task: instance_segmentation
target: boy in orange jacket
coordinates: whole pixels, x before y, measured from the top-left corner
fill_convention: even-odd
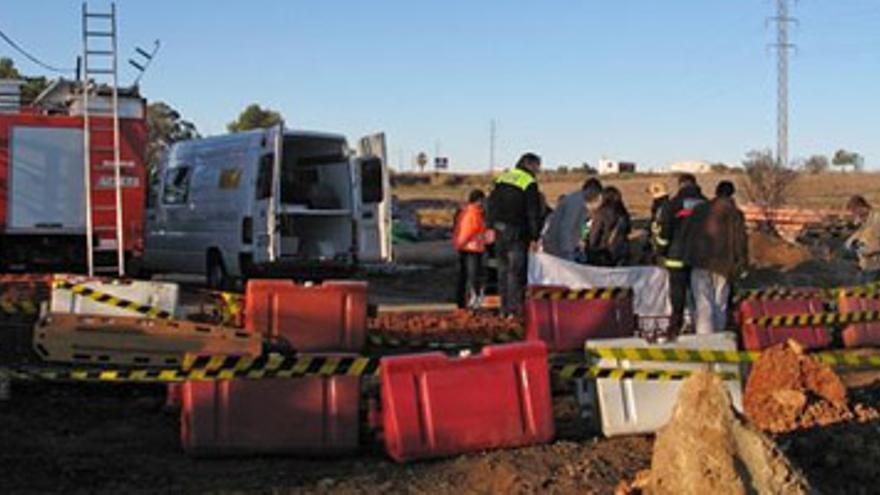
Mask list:
[[[455,248],[459,253],[460,267],[457,292],[457,303],[460,308],[478,309],[482,303],[483,293],[484,264],[483,259],[486,245],[489,241],[490,233],[486,227],[483,203],[486,194],[478,188],[469,193],[468,202],[456,216],[453,232],[453,243]]]

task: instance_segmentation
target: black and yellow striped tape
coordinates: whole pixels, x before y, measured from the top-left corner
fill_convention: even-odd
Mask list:
[[[534,288],[529,290],[528,297],[532,299],[543,300],[591,300],[602,299],[606,300],[615,299],[625,299],[633,296],[633,289],[628,287],[612,287],[608,288],[576,289],[544,288]]]
[[[610,369],[587,365],[569,364],[554,370],[562,379],[601,379],[647,381],[672,381],[685,379],[692,374],[693,370],[656,370],[634,369]],[[741,377],[738,373],[712,371],[724,380],[736,380]]]
[[[755,289],[739,291],[734,298],[737,303],[748,300],[791,300],[820,299],[824,297],[824,293],[820,291],[792,288],[768,288],[764,289]]]
[[[595,358],[640,361],[665,362],[706,363],[733,363],[754,362],[760,356],[759,352],[730,351],[706,349],[660,348],[586,348],[585,351],[588,356]]]
[[[797,327],[847,325],[851,324],[875,322],[880,321],[880,311],[858,311],[860,312],[838,313],[824,313],[802,314],[769,316],[749,319],[743,323],[765,327]]]
[[[312,376],[372,376],[377,374],[379,367],[379,359],[360,357],[291,357],[272,354],[255,358],[228,356],[199,357],[191,360],[181,368],[117,368],[19,367],[2,370],[13,379],[26,380],[155,383],[171,383],[189,381],[211,381],[233,379],[279,379]]]
[[[31,301],[23,301],[4,301],[0,302],[0,315],[35,315],[39,312],[38,303]]]
[[[134,312],[141,314],[147,317],[158,319],[172,319],[171,313],[151,306],[142,304],[95,290],[84,284],[74,284],[65,280],[54,280],[52,288],[68,290],[77,295],[99,303]]]
[[[522,332],[507,332],[495,334],[490,338],[477,339],[466,341],[433,341],[417,339],[409,339],[397,337],[382,333],[372,332],[367,334],[367,340],[370,345],[375,348],[396,348],[414,350],[454,350],[487,345],[507,343],[523,340],[524,336]]]
[[[585,352],[589,360],[608,359],[655,362],[704,363],[751,363],[756,361],[762,353],[751,351],[731,351],[700,349],[629,348],[628,348],[586,348]],[[864,355],[859,353],[842,351],[830,351],[807,354],[812,358],[829,365],[839,367],[868,368],[880,368],[880,355]]]

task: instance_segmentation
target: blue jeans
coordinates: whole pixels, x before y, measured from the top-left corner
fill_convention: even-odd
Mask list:
[[[527,281],[527,267],[528,243],[517,233],[502,232],[498,237],[495,244],[496,255],[498,262],[498,288],[501,299],[501,305],[503,313],[521,315],[525,296],[525,288]]]

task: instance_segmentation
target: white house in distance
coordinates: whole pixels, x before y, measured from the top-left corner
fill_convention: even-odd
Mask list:
[[[636,164],[632,162],[621,161],[604,158],[601,158],[598,163],[598,167],[597,168],[599,175],[605,175],[625,173],[634,173],[636,170]]]
[[[704,161],[683,161],[674,163],[669,166],[669,172],[674,173],[706,174],[711,172],[711,164]]]

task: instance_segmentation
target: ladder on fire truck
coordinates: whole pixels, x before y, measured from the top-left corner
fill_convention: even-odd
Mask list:
[[[118,85],[116,4],[112,2],[110,12],[90,12],[86,3],[82,3],[82,35],[83,47],[81,81],[84,145],[84,179],[86,210],[86,250],[88,274],[116,274],[123,277],[125,271],[125,250],[123,224],[123,212]],[[112,189],[115,193],[115,202],[97,202],[94,189],[108,189],[107,181],[102,181],[98,171],[110,165],[113,169]],[[90,101],[93,93],[96,97],[94,101],[101,102],[97,95],[102,84],[109,86],[111,93],[111,107],[96,106]],[[107,221],[111,216],[116,222]],[[113,123],[108,126],[108,119]]]

